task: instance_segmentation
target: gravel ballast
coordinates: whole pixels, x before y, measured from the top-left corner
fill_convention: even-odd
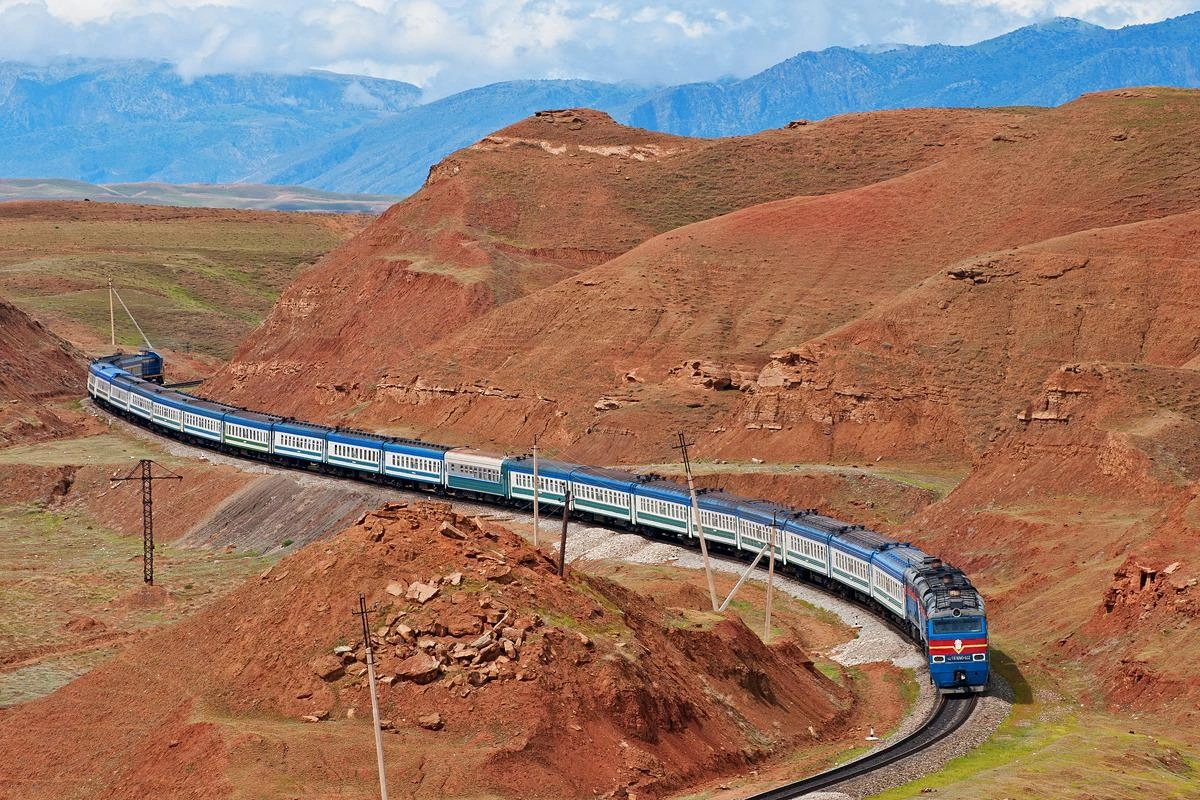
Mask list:
[[[776,573],[775,586],[793,597],[830,612],[858,632],[854,639],[825,653],[826,657],[844,666],[881,662],[913,670],[920,694],[908,717],[873,749],[887,746],[919,728],[932,712],[936,699],[922,651],[881,620],[855,604]],[[841,786],[837,792],[821,792],[808,795],[812,800],[843,800],[866,797],[936,772],[951,760],[965,754],[989,738],[1011,710],[1013,694],[1007,683],[993,673],[992,685],[969,720],[955,734],[919,754]],[[567,562],[607,560],[638,564],[670,564],[687,569],[703,570],[700,552],[678,545],[651,540],[641,536],[571,521],[568,525]],[[420,500],[440,499],[429,494],[385,487],[373,487],[366,493],[344,480],[243,460],[162,438],[129,423],[97,411],[97,415],[143,439],[155,441],[173,455],[233,466],[250,473],[288,475],[304,487],[353,496],[367,511],[381,495],[393,499]],[[505,509],[455,498],[453,502],[461,511],[513,524],[519,533],[532,532],[533,516],[528,512]],[[540,517],[539,544],[557,553],[561,527],[561,510],[544,508]],[[710,560],[714,570],[740,575],[748,565],[735,559],[713,556]],[[748,580],[766,581],[766,570],[756,569]]]

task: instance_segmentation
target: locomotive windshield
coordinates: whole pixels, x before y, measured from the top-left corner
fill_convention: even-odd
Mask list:
[[[936,619],[931,621],[932,633],[939,634],[982,633],[983,629],[983,619],[979,617],[962,617],[958,618]]]

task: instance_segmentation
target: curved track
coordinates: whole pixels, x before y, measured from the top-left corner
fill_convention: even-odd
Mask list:
[[[745,800],[792,800],[808,793],[832,788],[843,782],[862,776],[887,766],[919,752],[946,738],[966,722],[976,707],[978,697],[972,695],[963,697],[945,697],[940,700],[929,719],[916,731],[892,745],[870,753],[855,761],[831,769],[825,772],[750,797]]]
[[[807,778],[747,797],[746,800],[789,800],[802,797],[808,793],[830,788],[885,767],[930,747],[949,736],[969,719],[977,704],[977,695],[960,696],[942,696],[929,717],[917,730],[891,745],[869,753],[856,760]],[[93,407],[158,436],[171,439],[193,447],[201,446],[168,430],[161,430],[145,425],[141,419],[115,411],[106,404],[92,401]],[[275,464],[268,459],[257,458],[243,451],[232,453],[221,451],[238,460],[263,461],[286,470],[312,474],[312,470],[299,468],[292,464]],[[357,476],[346,477],[341,474],[317,471],[327,477],[362,480]],[[906,631],[887,620],[883,621],[905,639]],[[451,498],[470,502],[469,498]],[[410,492],[418,490],[407,487]]]

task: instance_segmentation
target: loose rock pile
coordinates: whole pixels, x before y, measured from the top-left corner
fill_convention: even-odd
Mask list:
[[[483,519],[458,516],[444,503],[417,503],[411,510],[406,503],[390,503],[358,520],[372,542],[382,542],[388,530],[404,517],[441,519],[439,534],[460,547],[466,568],[431,576],[398,575],[382,585],[383,623],[372,631],[371,640],[378,683],[387,686],[409,683],[421,686],[437,682],[462,699],[493,681],[527,681],[537,678],[537,665],[550,663],[555,657],[551,639],[538,635],[534,651],[528,654],[530,636],[545,624],[538,614],[525,610],[536,598],[537,569],[547,573],[556,565],[527,548],[513,554],[500,541],[500,533],[490,529]],[[366,647],[363,641],[354,641],[312,661],[312,674],[325,683],[361,678],[366,672]],[[440,730],[444,723],[439,715],[436,721],[422,717],[417,723],[428,730]],[[584,634],[577,636],[588,648],[592,644]]]

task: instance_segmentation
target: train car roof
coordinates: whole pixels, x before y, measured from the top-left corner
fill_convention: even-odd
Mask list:
[[[737,510],[740,516],[767,526],[773,524],[780,527],[784,525],[785,521],[798,513],[795,509],[773,501],[739,498]]]
[[[261,426],[270,426],[283,419],[276,416],[254,411],[250,411],[245,409],[231,409],[226,412],[227,416],[227,421],[233,421],[236,425],[238,421],[242,421]]]
[[[401,450],[405,449],[435,452],[440,455],[456,448],[447,445],[432,443],[417,439],[404,437],[380,436],[384,444],[384,449]]]
[[[668,501],[690,503],[690,495],[686,486],[655,476],[642,476],[634,488],[635,493],[641,496],[645,496]]]
[[[903,579],[907,571],[922,564],[927,557],[924,552],[907,543],[896,543],[879,550],[874,558],[874,563],[898,579]]]
[[[852,526],[850,524],[809,510],[802,511],[791,518],[785,527],[791,526],[798,531],[804,533],[816,534],[825,538],[837,534]]]
[[[698,502],[701,509],[736,515],[738,507],[745,502],[746,498],[718,489],[698,490]]]
[[[191,398],[176,391],[155,387],[154,396],[155,402],[182,410],[192,406]]]
[[[623,470],[613,468],[578,465],[572,475],[572,480],[578,480],[582,477],[591,483],[608,488],[629,492],[634,484],[638,484],[639,478],[636,474]]]
[[[830,539],[830,546],[836,546],[841,550],[868,560],[883,547],[894,544],[894,540],[889,539],[874,531],[851,525],[847,525],[844,529],[834,534]]]
[[[358,445],[376,449],[382,449],[383,438],[363,431],[339,429],[334,428],[328,430],[327,434],[329,441]]]
[[[539,477],[543,476],[561,479],[570,479],[571,475],[579,468],[579,464],[559,460],[539,458],[538,463]],[[509,468],[532,474],[533,470],[533,461],[532,456],[523,455],[506,459]]]
[[[181,393],[188,398],[187,403],[189,407],[213,414],[223,415],[229,413],[235,413],[236,409],[214,402],[193,397],[185,393]]]
[[[464,463],[488,466],[497,466],[503,464],[505,458],[502,454],[491,453],[473,448],[453,448],[445,452],[446,459],[454,459]]]
[[[291,419],[283,419],[275,422],[274,427],[278,431],[306,436],[318,436],[323,437],[327,435],[332,429],[327,426],[320,425],[315,423]]]

